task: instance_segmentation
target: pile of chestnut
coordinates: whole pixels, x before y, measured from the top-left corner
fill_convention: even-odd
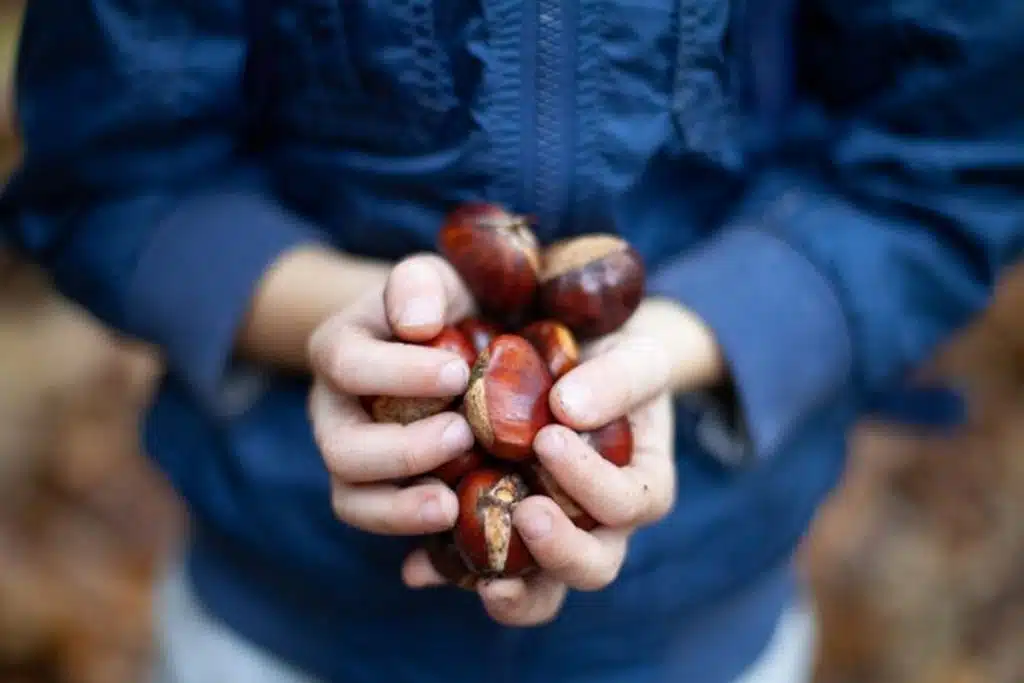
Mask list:
[[[602,336],[619,328],[634,313],[644,294],[644,267],[639,254],[625,241],[616,235],[596,234],[575,237],[541,248],[528,219],[488,203],[462,206],[448,217],[439,235],[439,252],[463,278],[482,315],[446,327],[426,345],[460,354],[472,368],[467,392],[460,398],[363,397],[363,404],[375,421],[409,423],[453,408],[462,411],[475,435],[475,447],[431,473],[454,489],[459,501],[459,515],[452,531],[428,537],[426,546],[435,568],[455,585],[471,589],[479,578],[524,576],[537,566],[511,521],[515,505],[529,495],[547,495],[557,503],[577,526],[589,531],[599,524],[566,495],[535,458],[531,446],[540,429],[556,421],[549,406],[549,392],[555,382],[579,364],[578,343]],[[633,438],[629,420],[623,418],[581,436],[598,453],[621,468],[632,458]]]

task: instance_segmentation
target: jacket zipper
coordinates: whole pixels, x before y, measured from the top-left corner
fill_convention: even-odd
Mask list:
[[[574,143],[574,87],[576,31],[576,0],[532,0],[524,14],[523,55],[522,159],[522,204],[537,216],[539,223],[537,227],[542,239],[552,239],[567,205],[571,178],[571,160]]]
[[[530,0],[524,4],[521,58],[520,178],[520,209],[537,216],[537,235],[545,242],[553,238],[568,204],[571,183],[572,153],[575,146],[575,93],[577,0]],[[530,674],[523,664],[523,650],[527,645],[528,632],[510,629],[502,632],[498,642],[499,656],[503,663],[499,676],[502,683],[522,683]]]

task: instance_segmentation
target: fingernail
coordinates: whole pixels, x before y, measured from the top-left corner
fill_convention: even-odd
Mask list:
[[[538,511],[524,515],[519,524],[520,532],[526,537],[530,539],[537,540],[544,538],[551,532],[553,523],[550,514],[544,511]]]
[[[537,450],[549,457],[558,457],[564,453],[566,446],[566,441],[564,436],[558,428],[547,428],[538,437],[539,442],[536,446]]]
[[[444,430],[441,437],[442,445],[446,451],[457,451],[465,450],[471,447],[473,442],[473,436],[468,425],[464,419],[459,418],[453,420]]]
[[[432,527],[446,525],[449,520],[441,502],[437,497],[432,496],[421,505],[419,513],[422,522]]]
[[[558,399],[564,412],[571,418],[581,421],[585,420],[589,409],[588,405],[590,392],[584,388],[573,382],[567,380],[559,385],[557,389]]]
[[[454,395],[460,393],[466,389],[469,377],[469,368],[464,361],[452,361],[442,367],[438,377],[438,381],[441,389]]]
[[[418,327],[437,324],[441,322],[443,315],[440,304],[434,297],[420,297],[409,300],[399,316],[399,324],[404,327]]]

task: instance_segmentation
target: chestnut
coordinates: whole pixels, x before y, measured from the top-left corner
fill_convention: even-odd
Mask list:
[[[634,448],[633,433],[631,423],[627,417],[621,417],[597,429],[580,433],[581,439],[606,460],[619,467],[625,467],[631,463]]]
[[[548,395],[553,383],[545,362],[529,342],[517,335],[500,335],[478,357],[472,369],[467,391],[464,397],[464,412],[479,445],[495,457],[510,461],[525,460],[532,456],[532,444],[539,430],[553,421]]]
[[[452,488],[456,488],[461,479],[468,473],[484,465],[486,456],[476,447],[471,449],[450,460],[433,470],[429,475],[439,479]]]
[[[564,323],[582,340],[605,335],[619,328],[634,312],[643,298],[645,287],[645,273],[641,257],[623,238],[609,234],[594,234],[569,239],[553,244],[545,251],[540,279],[539,304],[545,314]]]
[[[466,475],[458,487],[459,512],[453,532],[455,543],[468,567],[483,577],[489,578],[521,576],[535,568],[536,564],[525,543],[513,525],[512,516],[515,506],[530,494],[525,481],[519,474],[510,471],[494,469],[480,469]]]
[[[467,565],[455,542],[453,531],[448,531],[427,536],[423,546],[431,563],[438,573],[454,586],[468,590],[473,590],[477,583],[478,577]]]
[[[401,397],[375,396],[373,397],[361,397],[361,404],[376,422],[388,422],[407,424],[436,415],[447,409],[455,402],[457,397]],[[472,367],[477,355],[469,341],[462,332],[451,326],[445,326],[438,335],[423,345],[457,354]]]
[[[580,433],[580,438],[605,459],[619,467],[624,467],[631,462],[633,450],[633,437],[632,428],[628,418],[622,417],[596,430]],[[551,498],[577,527],[586,531],[592,530],[598,526],[598,522],[572,500],[544,467],[537,462],[531,462],[527,471],[530,487],[537,492]]]
[[[521,330],[519,334],[530,343],[540,354],[544,360],[555,382],[579,364],[579,349],[573,334],[565,325],[557,321],[549,320],[543,320],[534,322]]]
[[[502,330],[496,325],[481,319],[471,317],[463,320],[456,326],[464,335],[471,344],[477,354],[481,353],[491,342],[496,337],[502,334]]]
[[[527,218],[513,214],[494,204],[475,203],[461,206],[447,218],[439,233],[439,251],[458,273],[483,311],[500,319],[514,319],[535,301],[540,267],[540,247]]]

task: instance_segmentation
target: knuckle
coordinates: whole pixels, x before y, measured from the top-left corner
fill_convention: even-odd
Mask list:
[[[306,347],[307,356],[311,365],[316,370],[326,370],[329,365],[329,360],[331,352],[332,342],[329,331],[329,322],[323,324],[309,337]]]
[[[352,442],[352,437],[348,434],[348,430],[339,428],[329,429],[324,426],[323,421],[315,422],[314,433],[314,439],[320,452],[326,468],[334,475],[344,479],[348,473],[347,463],[348,459],[347,444]]]
[[[339,462],[343,460],[340,451],[344,442],[337,438],[337,429],[329,429],[319,420],[314,420],[314,426],[313,430],[314,440],[328,470],[337,475]]]
[[[664,487],[652,487],[649,492],[645,513],[640,521],[645,524],[651,524],[659,521],[670,513],[674,505],[675,498],[672,487],[662,486]]]
[[[598,589],[602,589],[608,586],[618,578],[621,568],[621,563],[609,561],[598,566],[594,576],[595,585]]]
[[[649,497],[642,494],[637,494],[628,497],[624,514],[624,518],[621,526],[634,526],[644,522],[650,511],[650,502]]]
[[[631,495],[627,497],[630,502],[631,523],[636,524],[646,523],[655,515],[658,508],[661,504],[659,500],[663,497],[663,487],[653,482],[648,481],[648,477],[644,476],[636,470],[630,470],[631,477],[630,488]]]
[[[417,475],[426,472],[429,468],[427,449],[425,440],[421,438],[417,439],[409,431],[407,426],[399,433],[404,445],[397,451],[399,475],[404,477]]]
[[[601,560],[593,563],[583,575],[580,582],[578,588],[585,591],[593,591],[602,590],[613,582],[617,577],[619,573],[620,567],[618,563],[613,562],[606,558],[602,558]]]
[[[334,487],[331,494],[331,506],[334,516],[339,520],[347,523],[349,520],[349,513],[348,498],[344,492]]]
[[[640,487],[630,485],[623,488],[618,495],[610,496],[599,520],[608,527],[627,527],[636,524],[645,514],[647,502]]]
[[[621,501],[608,501],[608,502],[589,510],[591,516],[599,522],[603,527],[615,528],[623,526],[626,522],[627,515],[624,511],[625,502]]]
[[[340,344],[332,352],[326,371],[340,389],[348,394],[359,394],[362,371],[366,364],[366,359],[355,353],[351,344]]]
[[[625,497],[620,500],[605,506],[600,510],[600,514],[594,516],[604,525],[611,528],[623,527],[631,525],[634,521],[636,516],[634,512],[635,503],[632,501],[632,497]]]
[[[671,487],[666,487],[664,494],[659,499],[656,510],[658,520],[666,516],[672,511],[675,506],[676,501],[675,488],[670,486]]]
[[[322,324],[310,337],[307,343],[307,354],[313,368],[328,375],[332,374],[336,366],[339,352],[345,346],[340,340],[345,334],[345,327],[339,316],[334,316]]]

